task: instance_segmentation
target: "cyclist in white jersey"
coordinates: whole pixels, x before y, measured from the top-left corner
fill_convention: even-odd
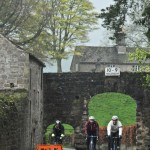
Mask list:
[[[112,120],[108,123],[107,128],[108,142],[108,144],[109,150],[112,150],[113,146],[113,137],[118,137],[118,139],[117,143],[118,147],[117,148],[121,147],[120,146],[120,141],[122,137],[122,124],[119,120],[117,116],[112,116]]]

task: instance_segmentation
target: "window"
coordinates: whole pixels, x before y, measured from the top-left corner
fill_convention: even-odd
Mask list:
[[[29,80],[30,84],[30,90],[31,88],[31,84],[32,72],[31,67],[30,70],[30,80],[29,78],[30,82]]]
[[[79,68],[77,63],[75,66],[75,70],[78,71],[79,71]]]
[[[133,73],[134,72],[139,71],[139,66],[137,65],[133,65],[132,68]]]
[[[107,66],[107,67],[111,67],[111,68],[116,66],[112,64]]]

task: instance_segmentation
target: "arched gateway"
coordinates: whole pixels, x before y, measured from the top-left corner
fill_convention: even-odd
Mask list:
[[[75,143],[75,147],[78,149],[83,149],[82,145],[83,143],[81,137],[83,130],[82,126],[84,122],[87,118],[87,111],[86,104],[92,96],[102,93],[107,92],[117,92],[126,94],[131,96],[136,101],[137,105],[136,122],[137,120],[137,135],[136,140],[137,138],[136,149],[139,150],[150,150],[150,88],[144,87],[143,85],[144,81],[141,74],[134,73],[123,73],[118,77],[114,76],[110,77],[105,77],[104,73],[62,73],[58,74],[52,73],[45,73],[44,76],[44,129],[45,131],[47,126],[55,121],[55,119],[59,119],[63,122],[69,124],[73,126],[76,132]]]

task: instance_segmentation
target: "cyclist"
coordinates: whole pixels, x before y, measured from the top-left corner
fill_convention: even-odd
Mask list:
[[[64,136],[64,127],[59,120],[56,120],[56,122],[54,126],[53,125],[52,136],[54,138],[54,142],[58,144],[57,141],[58,140],[60,145],[61,143],[62,145],[62,139]]]
[[[120,147],[120,141],[122,137],[122,123],[119,121],[118,116],[114,115],[116,116],[112,116],[112,120],[108,123],[107,128],[108,142],[108,146],[109,150],[112,150],[113,146],[113,137],[118,137],[117,142],[117,149],[121,148]]]
[[[89,150],[90,138],[90,136],[96,136],[93,138],[94,148],[96,150],[96,144],[99,137],[99,125],[97,121],[96,121],[94,116],[90,116],[88,121],[85,123],[84,128],[85,137],[86,137],[87,150]]]

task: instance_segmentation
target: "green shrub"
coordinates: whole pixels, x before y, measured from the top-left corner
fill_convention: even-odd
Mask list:
[[[22,100],[27,98],[28,95],[26,90],[15,91],[11,91],[7,90],[9,91],[1,91],[0,94],[0,118],[1,120],[6,119],[7,119],[9,112],[11,112],[10,110],[14,107],[15,103]]]
[[[50,141],[51,139],[52,127],[53,129],[54,124],[52,124],[48,126],[46,130],[45,137],[46,143],[50,143],[53,141]],[[74,132],[74,130],[72,126],[68,124],[63,124],[65,131],[65,135],[72,135]]]
[[[108,93],[99,94],[91,98],[91,99],[88,106],[89,114],[95,116],[96,120],[98,121],[100,126],[107,126],[108,123],[113,115],[117,115],[118,116],[120,121],[121,121],[123,125],[132,125],[136,123],[136,104],[134,99],[127,95],[119,93],[115,93],[112,92]]]

